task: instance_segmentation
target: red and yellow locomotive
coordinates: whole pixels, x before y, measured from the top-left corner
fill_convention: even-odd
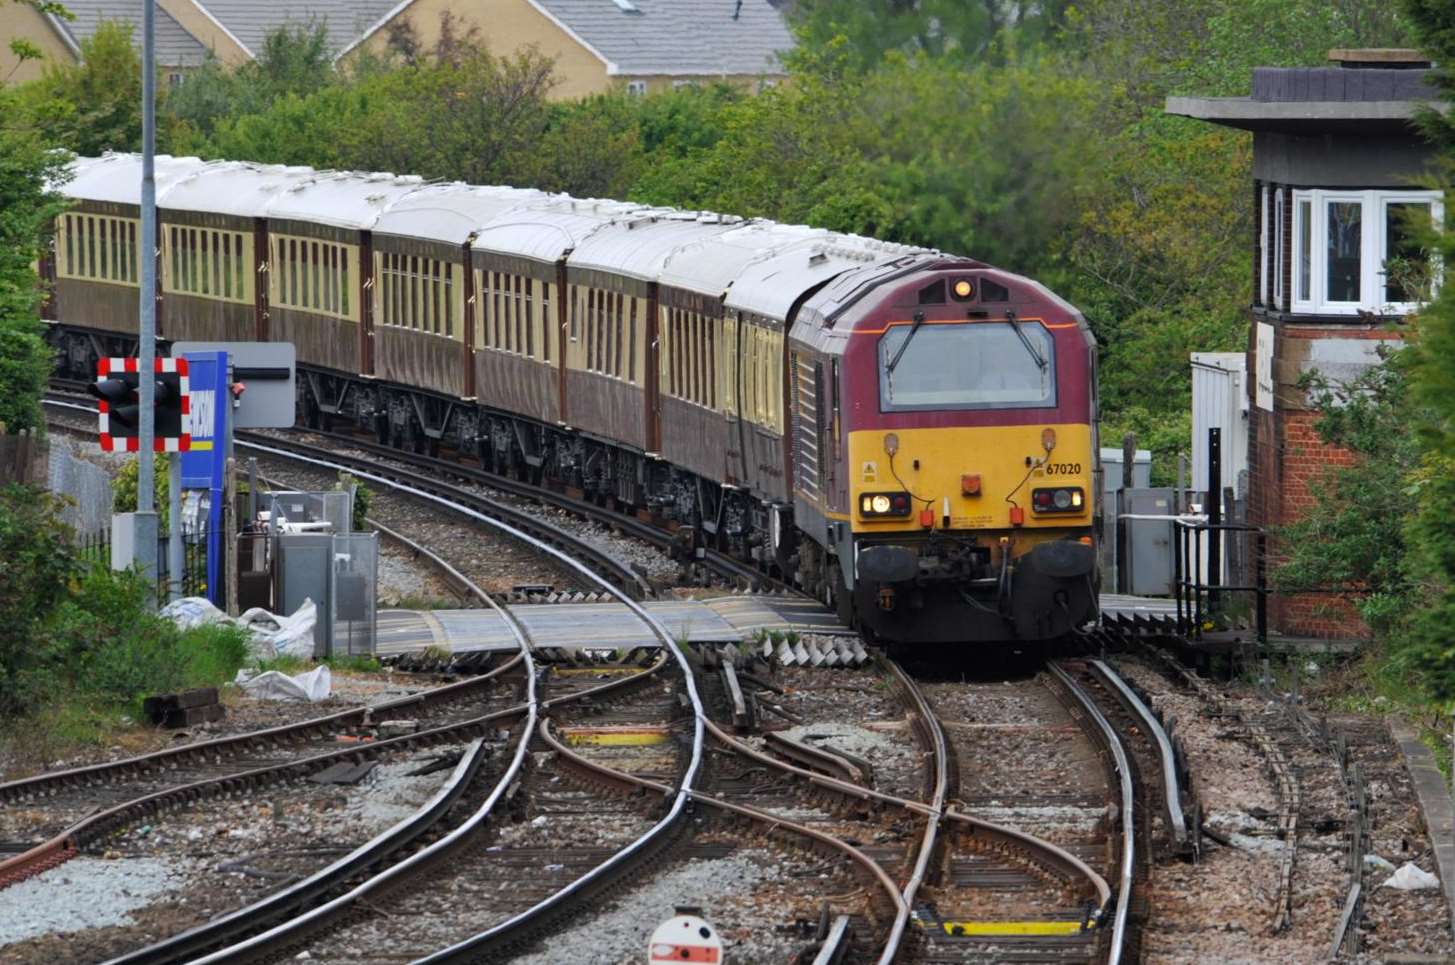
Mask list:
[[[1095,618],[1097,610],[1094,344],[1081,314],[1034,281],[945,254],[808,228],[497,187],[425,184],[414,178],[159,157],[159,333],[166,340],[290,340],[298,347],[300,419],[310,425],[349,422],[398,447],[469,452],[494,471],[575,490],[676,531],[687,548],[708,547],[755,564],[835,606],[845,620],[884,640],[917,644],[1049,640]],[[53,251],[41,266],[54,291],[46,306],[63,371],[82,378],[101,356],[131,354],[137,328],[139,160],[130,154],[75,161]]]

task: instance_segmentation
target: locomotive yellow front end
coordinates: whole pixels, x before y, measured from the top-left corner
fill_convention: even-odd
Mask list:
[[[884,640],[920,643],[1042,641],[1057,638],[1095,618],[1099,586],[1096,563],[1098,468],[1094,424],[1094,345],[1080,316],[1053,296],[1012,302],[1010,286],[995,285],[1008,299],[995,310],[979,299],[969,311],[956,304],[866,315],[855,327],[845,359],[850,373],[844,474],[848,492],[853,610],[861,627]],[[979,278],[948,279],[974,291]]]

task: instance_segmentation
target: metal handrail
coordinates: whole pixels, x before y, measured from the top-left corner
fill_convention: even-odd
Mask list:
[[[1204,616],[1216,611],[1219,593],[1252,593],[1255,598],[1255,634],[1261,644],[1267,641],[1267,602],[1269,594],[1266,577],[1267,536],[1263,527],[1237,523],[1215,523],[1174,519],[1173,524],[1177,538],[1173,553],[1174,569],[1173,583],[1178,631],[1184,635],[1197,638],[1202,636]],[[1255,582],[1251,585],[1209,583],[1204,580],[1202,569],[1203,535],[1223,532],[1243,532],[1255,534]]]

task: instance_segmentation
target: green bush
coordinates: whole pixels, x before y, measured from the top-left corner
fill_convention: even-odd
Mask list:
[[[59,516],[59,502],[42,490],[11,484],[0,488],[0,717],[21,711],[35,695],[35,671],[40,661],[38,642],[43,636],[42,621],[65,599],[78,566],[72,550],[72,533]]]
[[[127,459],[112,479],[113,511],[119,513],[137,512],[139,462],[135,459]],[[169,523],[169,490],[166,463],[158,459],[154,464],[153,507],[158,514],[159,526],[164,533]]]
[[[346,492],[353,490],[351,525],[352,532],[365,532],[367,528],[366,521],[370,506],[372,493],[364,483],[349,473],[340,471],[335,489]]]

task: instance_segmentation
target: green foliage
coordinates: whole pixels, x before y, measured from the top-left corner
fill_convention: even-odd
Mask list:
[[[137,708],[144,696],[229,681],[248,657],[246,632],[232,625],[213,625],[181,631],[151,610],[152,586],[135,571],[115,571],[97,566],[83,572],[72,595],[62,602],[48,622],[42,656],[48,688],[97,704]]]
[[[36,663],[36,643],[42,636],[41,623],[66,595],[76,565],[71,549],[71,533],[59,516],[59,504],[46,493],[32,488],[11,485],[0,488],[0,716],[9,716],[23,709],[33,687],[32,672]]]
[[[15,108],[22,124],[46,138],[51,143],[82,155],[93,156],[108,150],[129,151],[139,149],[141,138],[141,80],[140,57],[133,45],[131,26],[107,20],[88,38],[81,42],[81,61],[52,64],[41,78],[20,86],[15,93]]]
[[[365,532],[367,528],[367,518],[372,494],[370,489],[360,480],[347,472],[340,472],[335,488],[340,491],[353,491],[352,506],[351,527],[353,532]]]
[[[862,0],[798,0],[789,8],[794,28],[805,48],[813,51],[839,38],[845,43],[853,64],[859,68],[874,68],[888,51],[908,56],[922,55],[959,63],[976,63],[991,59],[1007,42],[1035,42],[1058,28],[1071,5],[1069,0]]]
[[[379,673],[382,669],[382,665],[378,659],[372,656],[364,655],[339,655],[323,659],[323,663],[330,667],[332,671],[347,673]]]
[[[11,124],[17,95],[0,87],[0,427],[7,431],[44,430],[44,419],[39,402],[54,362],[44,341],[37,313],[40,293],[33,262],[43,253],[44,241],[57,214],[64,208],[64,201],[48,186],[64,179],[65,154],[48,148],[39,134]]]
[[[112,479],[113,511],[119,513],[136,512],[138,507],[138,487],[139,459],[127,458]],[[169,522],[169,489],[165,461],[158,460],[154,463],[153,486],[153,508],[158,514],[160,531],[165,532]]]
[[[1408,566],[1405,521],[1410,500],[1410,476],[1419,464],[1420,454],[1408,421],[1408,350],[1384,350],[1384,361],[1344,384],[1314,372],[1303,382],[1320,414],[1316,427],[1323,441],[1352,453],[1353,465],[1333,466],[1312,486],[1317,508],[1279,534],[1290,558],[1275,574],[1275,584],[1282,590],[1357,588],[1367,592],[1360,610],[1375,631],[1385,636],[1395,629],[1416,591]]]

